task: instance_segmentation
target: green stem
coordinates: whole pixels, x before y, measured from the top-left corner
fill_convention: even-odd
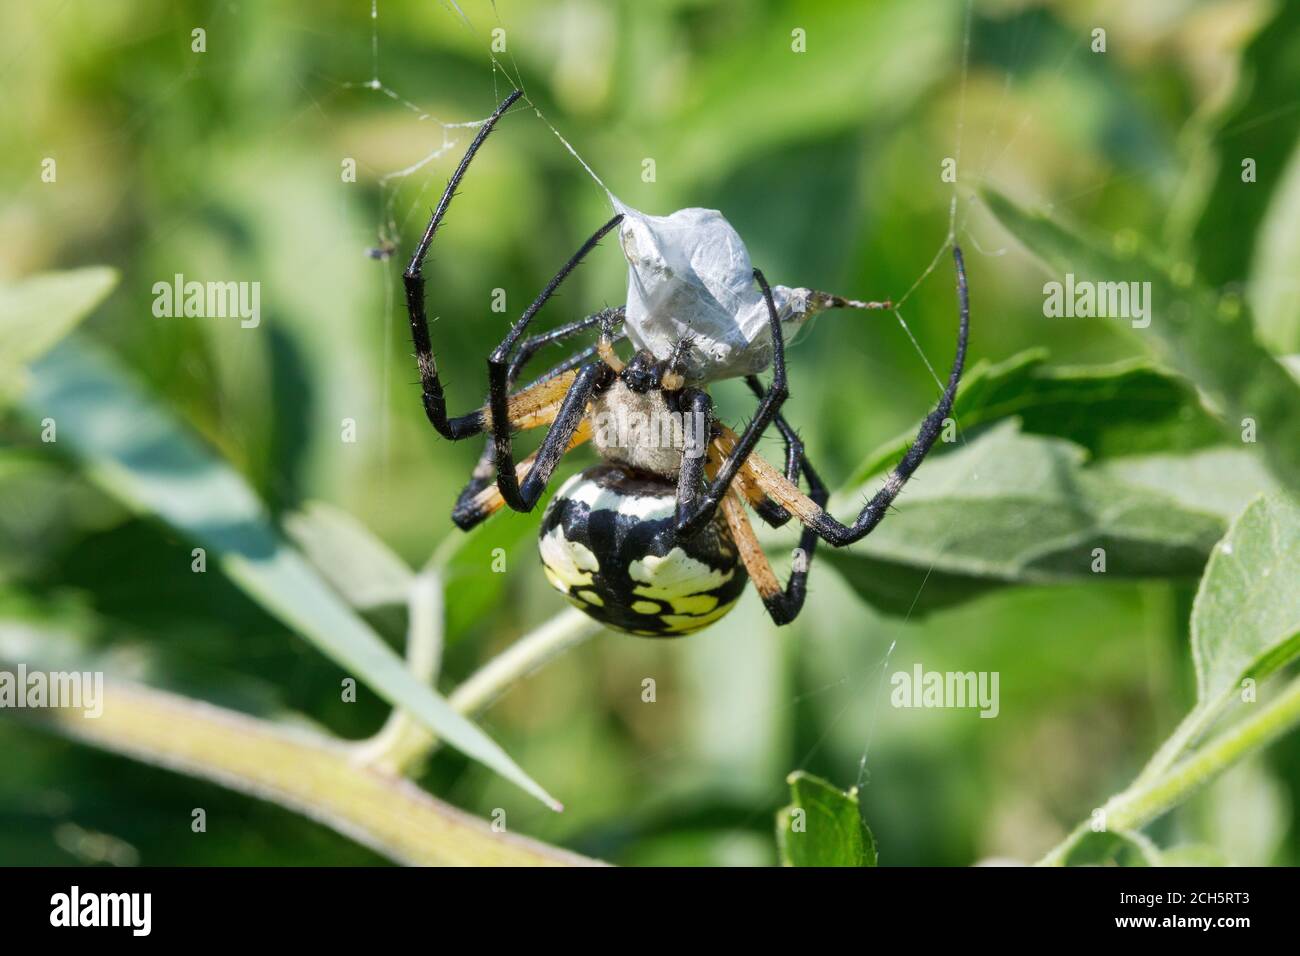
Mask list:
[[[1142,777],[1126,790],[1112,797],[1102,809],[1109,830],[1136,830],[1162,815],[1202,785],[1243,757],[1273,741],[1300,721],[1300,678],[1296,678],[1272,701],[1257,712],[1226,729],[1211,742],[1145,783]],[[1039,865],[1062,865],[1079,837],[1088,832],[1088,823],[1078,827],[1039,861]],[[1183,734],[1185,740],[1195,736],[1188,731]]]
[[[432,735],[397,711],[377,736],[352,744],[314,731],[279,724],[129,682],[105,681],[103,714],[94,720],[71,708],[32,713],[32,720],[85,743],[210,781],[297,811],[401,863],[440,865],[578,865],[596,862],[531,839],[494,831],[488,824],[432,797],[402,777],[403,771],[438,745]],[[448,700],[455,709],[466,716],[487,707],[516,682],[599,631],[599,625],[578,610],[570,608],[520,639],[475,673]],[[407,659],[418,678],[433,680],[436,674],[442,645],[442,594],[437,575],[425,572],[413,582],[409,603],[411,620]]]
[[[460,713],[470,715],[485,709],[517,681],[529,675],[557,656],[582,643],[600,631],[602,626],[575,608],[562,612],[514,643],[472,675],[449,695],[448,702]]]
[[[407,601],[409,622],[406,645],[406,658],[412,673],[426,685],[436,685],[442,657],[444,614],[442,582],[435,571],[425,570],[413,578],[410,584]],[[357,757],[360,762],[397,774],[405,775],[431,750],[433,738],[424,725],[399,708],[394,708],[383,726],[373,737],[355,744]]]
[[[448,697],[449,704],[459,713],[469,716],[484,710],[518,681],[525,678],[556,657],[586,641],[602,629],[593,619],[575,609],[567,609],[519,639],[473,674]],[[403,774],[438,746],[438,738],[396,710],[378,734],[355,745],[358,761]],[[441,597],[436,601],[436,618],[431,617],[435,610],[412,598],[410,641],[425,645],[431,640],[424,632],[436,621],[435,647],[441,648]]]
[[[1175,763],[1204,733],[1220,715],[1222,708],[1221,703],[1211,706],[1199,704],[1189,712],[1143,768],[1134,782],[1136,786],[1153,780]]]
[[[102,715],[92,719],[73,707],[29,712],[31,721],[95,746],[210,781],[283,806],[318,821],[396,861],[423,865],[581,865],[596,862],[540,842],[505,832],[494,832],[487,823],[436,799],[403,778],[357,762],[353,748],[334,738],[296,726],[290,727],[132,683],[105,680]]]

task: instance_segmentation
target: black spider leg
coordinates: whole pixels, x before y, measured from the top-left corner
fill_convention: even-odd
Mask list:
[[[793,559],[791,573],[783,591],[774,594],[760,595],[771,618],[778,626],[790,623],[800,612],[805,602],[807,577],[819,539],[817,531],[810,527],[804,527]],[[823,508],[830,497],[828,490],[805,456],[802,441],[781,415],[777,414],[774,419],[787,442],[787,478],[795,484],[801,471],[808,483],[810,498]],[[704,455],[700,453],[707,444],[709,435],[705,433],[699,445],[688,443],[679,476],[677,506],[679,519],[693,507],[704,475]],[[712,403],[710,397],[701,390],[687,389],[682,398],[693,422],[712,422]],[[750,376],[745,380],[761,401],[767,395],[756,376]],[[765,505],[784,516],[781,524],[790,519],[789,511],[769,500]],[[763,508],[755,507],[755,511],[767,521]]]
[[[786,478],[793,484],[798,484],[802,460],[806,464],[802,439],[784,417],[778,413],[773,420],[784,441],[786,456]],[[759,504],[753,506],[755,511],[770,527],[779,528],[785,525],[791,518],[790,512],[775,501],[765,497]],[[745,383],[761,402],[765,394],[765,390],[757,375],[745,376]]]
[[[704,470],[708,441],[712,437],[713,408],[710,396],[697,388],[683,390],[679,408],[687,413],[691,430],[678,479],[677,522],[684,520],[697,505],[705,474]],[[776,422],[787,442],[787,477],[794,483],[798,482],[800,460],[803,450],[802,442],[782,416],[777,415]],[[750,505],[765,523],[774,528],[782,527],[792,517],[786,509],[770,498],[765,498]],[[746,378],[761,400],[765,391],[754,375]]]
[[[680,393],[680,408],[686,415],[686,439],[679,473],[676,500],[676,521],[679,528],[697,505],[701,487],[704,481],[708,446],[713,435],[714,417],[711,397],[703,389],[687,388]],[[679,537],[686,537],[679,532]]]
[[[841,524],[823,510],[809,524],[823,540],[835,547],[841,547],[860,540],[871,532],[881,521],[907,481],[920,465],[941,433],[944,422],[950,414],[964,366],[969,336],[969,294],[963,255],[960,246],[953,245],[959,312],[959,328],[956,352],[948,380],[940,400],[919,426],[916,439],[899,463],[888,476],[883,486],[864,507],[852,525]],[[814,484],[810,476],[810,487]]]
[[[432,352],[424,296],[423,263],[433,239],[471,161],[501,116],[523,94],[516,90],[507,97],[484,123],[446,186],[403,277],[414,346],[421,377],[423,402],[427,417],[442,436],[455,440],[481,433],[486,425],[482,408],[454,419],[448,419],[444,393]],[[510,457],[508,445],[509,424],[505,417],[508,398],[506,382],[510,353],[532,318],[585,256],[623,217],[618,214],[600,228],[559,271],[511,329],[489,359],[489,405],[498,414],[493,423],[498,465]],[[505,493],[507,503],[517,510],[525,510],[522,500]],[[511,465],[511,485],[514,477]]]
[[[789,623],[799,614],[805,602],[807,578],[819,539],[819,533],[816,528],[805,526],[802,530],[798,547],[794,554],[791,571],[784,591],[769,597],[764,597],[764,603],[775,624],[782,625]],[[801,463],[802,471],[809,484],[809,497],[823,509],[829,498],[829,491],[804,457]]]
[[[562,405],[560,415],[575,401],[575,391],[585,389],[578,412],[553,461],[543,469],[552,439],[562,424],[558,416],[538,451],[536,462],[522,486],[518,483],[510,438],[511,426],[508,415],[510,354],[535,315],[598,242],[621,222],[623,217],[621,213],[614,216],[598,229],[564,265],[512,327],[505,338],[488,359],[489,403],[498,488],[505,502],[512,510],[527,512],[534,507],[559,457],[567,448],[567,443],[585,410],[586,401],[597,383],[597,377],[612,371],[602,360],[581,368]],[[540,484],[532,479],[540,475]]]
[[[523,368],[539,350],[547,345],[565,340],[594,326],[621,322],[624,311],[622,307],[607,309],[559,326],[554,329],[528,337],[518,344],[515,355],[508,368],[507,382],[513,389]],[[550,369],[531,384],[537,384],[583,363],[576,360],[579,355],[594,355],[598,346],[594,345],[573,355]]]
[[[951,410],[965,362],[969,333],[969,293],[963,255],[959,245],[953,244],[959,311],[959,325],[957,347],[947,384],[938,403],[922,422],[915,441],[876,494],[865,506],[851,526],[842,524],[822,510],[806,519],[805,524],[833,547],[842,547],[862,539],[878,525],[908,480],[934,445]],[[760,272],[755,269],[755,275],[767,299],[774,340],[774,386],[761,402],[757,413],[734,450],[693,511],[688,511],[684,520],[679,502],[677,534],[689,536],[715,513],[722,496],[741,464],[751,453],[760,433],[772,420],[773,395],[780,385],[779,400],[786,398],[783,343],[779,324],[767,285]],[[804,469],[811,488],[822,484]]]
[[[792,622],[800,612],[806,599],[806,582],[819,539],[817,530],[804,526],[792,562],[791,573],[783,592],[762,598],[773,622],[779,626]],[[773,421],[786,441],[787,461],[786,477],[793,484],[797,484],[800,472],[806,478],[809,489],[809,497],[822,509],[829,499],[829,491],[807,459],[802,441],[782,415],[778,414]],[[761,401],[766,392],[757,376],[746,376],[746,383]],[[788,522],[790,515],[787,510],[774,502],[770,502],[774,509],[780,511]]]
[[[523,94],[515,89],[482,125],[447,185],[403,276],[414,347],[421,376],[423,405],[429,421],[442,436],[455,440],[483,432],[486,423],[483,408],[451,420],[447,418],[445,397],[432,352],[424,295],[423,263],[433,239],[474,156],[505,111]],[[535,473],[548,479],[555,462],[540,471],[535,466],[528,479],[529,495],[522,495],[514,471],[509,436],[507,376],[510,352],[535,314],[582,259],[623,217],[617,214],[599,230],[571,258],[514,325],[489,359],[489,406],[493,412],[492,430],[499,485],[506,503],[515,510],[530,510],[541,491],[531,479]],[[586,373],[585,367],[571,388],[584,384],[587,389],[581,411],[594,383],[594,373]],[[544,465],[543,452],[560,431],[558,418],[539,451],[537,465]],[[578,422],[573,421],[563,443],[564,448]],[[563,408],[571,404],[567,395]]]
[[[588,401],[597,388],[608,383],[614,373],[602,360],[583,365],[566,393],[559,410],[535,456],[534,462],[521,484],[517,479],[509,438],[502,440],[493,436],[493,443],[496,454],[497,486],[505,502],[515,510],[530,511],[540,498],[559,461],[568,449],[569,442],[586,414]],[[509,476],[508,484],[502,477],[507,467]]]
[[[621,322],[624,310],[620,307],[615,309],[607,309],[549,331],[532,336],[520,342],[507,374],[507,386],[513,390],[524,365],[545,345],[561,341],[599,324],[608,327]],[[487,518],[492,512],[477,505],[475,499],[485,488],[494,483],[496,454],[494,441],[490,432],[486,437],[483,451],[469,481],[459,495],[452,513],[452,521],[463,530],[468,530]],[[531,388],[589,362],[598,352],[599,345],[591,345],[571,355],[546,371],[525,388]],[[611,341],[618,341],[626,335],[622,328],[611,336]]]
[[[700,531],[712,518],[740,468],[753,451],[762,434],[772,422],[788,395],[784,357],[784,343],[778,314],[767,282],[760,270],[754,269],[754,277],[760,286],[768,309],[773,351],[773,381],[756,412],[712,482],[699,494],[698,485],[687,487],[679,480],[676,535],[680,539],[688,539]]]
[[[485,425],[481,409],[454,419],[448,419],[444,393],[433,354],[427,319],[422,268],[431,243],[471,161],[501,116],[522,95],[522,91],[516,90],[508,95],[481,127],[445,188],[403,276],[409,320],[422,386],[422,400],[427,418],[440,435],[452,440],[462,439],[481,432]]]

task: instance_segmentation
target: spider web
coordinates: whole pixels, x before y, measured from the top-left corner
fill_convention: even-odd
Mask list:
[[[394,296],[399,279],[398,264],[404,251],[403,236],[409,233],[414,223],[427,221],[432,197],[439,195],[446,182],[445,169],[437,163],[446,156],[457,161],[477,131],[487,122],[488,117],[453,122],[438,117],[386,83],[383,78],[380,36],[381,0],[369,0],[371,73],[367,79],[337,82],[338,89],[371,92],[392,101],[413,115],[416,122],[436,128],[436,144],[401,167],[380,172],[376,178],[380,196],[375,245],[366,252],[385,266],[383,315],[386,333],[381,400],[380,456],[385,484],[391,462],[391,404],[388,399],[393,371],[394,338],[402,330]],[[491,50],[480,30],[457,0],[429,0],[446,12],[449,29],[463,29],[482,42],[491,68],[494,105],[503,99],[507,90],[520,89],[524,94],[519,102],[501,120],[518,112],[530,111],[542,122],[613,203],[613,196],[593,169],[529,97],[521,70],[507,46],[506,62]],[[488,0],[494,25],[505,28],[494,0]],[[409,180],[417,184],[414,194],[402,202],[402,190]]]
[[[393,101],[435,131],[433,147],[413,155],[406,165],[379,174],[380,201],[377,213],[376,244],[370,255],[386,264],[384,312],[389,346],[403,324],[395,311],[394,292],[400,279],[392,257],[407,248],[401,237],[424,225],[434,197],[443,190],[450,168],[488,117],[457,121],[439,118],[384,82],[379,22],[384,10],[381,0],[359,0],[370,7],[372,68],[370,77],[341,84],[346,88],[368,91]],[[958,72],[958,114],[952,134],[952,155],[959,171],[958,182],[951,183],[946,221],[937,228],[936,250],[907,288],[894,299],[893,315],[916,356],[917,370],[933,379],[936,402],[944,389],[944,379],[908,324],[914,295],[946,261],[958,240],[978,257],[1001,257],[1006,249],[986,249],[968,227],[975,199],[969,184],[983,184],[1037,117],[1032,106],[1024,111],[1004,138],[987,135],[973,177],[965,175],[963,153],[967,132],[967,99],[972,37],[973,0],[957,0],[961,23]],[[503,119],[530,111],[613,204],[615,196],[600,175],[530,97],[525,78],[514,57],[515,44],[528,40],[512,31],[504,58],[491,51],[482,24],[505,28],[495,1],[471,3],[455,0],[427,0],[444,12],[449,29],[464,29],[481,42],[492,83],[494,105],[511,89],[520,89],[524,95]],[[809,765],[851,707],[865,697],[872,701],[871,714],[865,725],[855,784],[860,789],[871,783],[870,761],[891,660],[899,640],[894,637],[870,665],[787,700],[781,711],[819,694],[842,693],[844,702],[822,728],[821,737],[799,756],[796,767]],[[773,783],[769,797],[739,829],[785,801],[784,781]],[[1056,67],[1054,77],[1058,81],[1088,40],[1085,32]],[[640,763],[647,772],[676,753],[676,748],[649,753]],[[961,530],[959,518],[935,552],[940,556]],[[1008,71],[1001,93],[1000,107],[1009,100],[1015,79]],[[914,610],[931,578],[932,562],[911,602]],[[392,348],[385,349],[384,389],[387,396],[390,376]],[[1015,58],[1027,57],[1033,37],[1022,36]],[[389,404],[385,399],[383,437],[386,461]],[[408,198],[400,198],[409,180],[417,185]],[[519,808],[518,815],[528,825],[531,808]],[[925,482],[924,465],[909,484]],[[980,475],[972,471],[965,480],[978,483]],[[906,490],[897,503],[906,508]],[[960,442],[966,441],[957,421]],[[910,622],[911,608],[901,623]]]

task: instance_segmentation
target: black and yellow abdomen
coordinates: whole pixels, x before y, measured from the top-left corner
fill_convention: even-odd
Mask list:
[[[570,478],[551,500],[541,523],[539,546],[546,577],[571,603],[608,627],[642,636],[671,637],[689,634],[721,618],[735,605],[748,579],[722,512],[697,536],[679,545],[673,533],[676,498],[676,485],[665,477],[603,463]]]

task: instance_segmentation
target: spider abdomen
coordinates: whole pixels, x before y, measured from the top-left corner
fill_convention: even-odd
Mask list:
[[[608,627],[643,636],[682,636],[720,619],[733,607],[749,579],[722,514],[697,535],[680,544],[674,536],[676,486],[664,477],[605,463],[573,476],[561,487],[546,510],[540,529],[539,548],[547,580],[573,604]]]

